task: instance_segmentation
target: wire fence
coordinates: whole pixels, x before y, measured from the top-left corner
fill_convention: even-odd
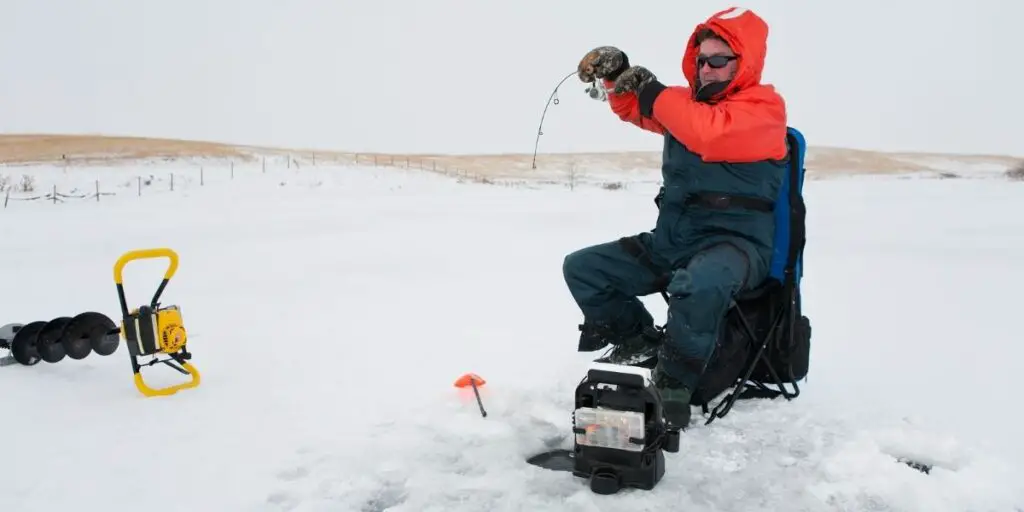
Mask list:
[[[115,161],[91,160],[85,163],[72,161],[27,163],[0,167],[0,190],[3,194],[4,210],[15,202],[60,204],[71,201],[100,201],[105,197],[135,195],[139,197],[158,192],[171,192],[189,188],[197,184],[201,187],[213,182],[222,183],[254,174],[279,173],[283,171],[300,172],[304,169],[320,167],[374,167],[415,170],[442,175],[458,181],[506,187],[534,187],[556,185],[574,188],[584,180],[575,163],[554,177],[549,173],[536,173],[532,176],[514,178],[502,177],[493,172],[474,171],[439,158],[393,155],[351,153],[322,155],[311,154],[305,158],[275,155],[237,161],[227,159],[209,160],[202,164],[190,164],[186,161],[169,159],[163,163],[174,169],[160,169],[159,164],[143,163],[138,167],[153,167],[154,173],[137,173],[138,168],[133,166],[131,161]],[[88,180],[75,174],[84,174],[89,168],[101,171],[105,177]],[[21,180],[13,183],[9,172],[20,167]],[[606,189],[622,188],[622,183],[602,183]],[[44,174],[39,172],[40,165],[50,165]],[[52,183],[39,184],[39,178]],[[134,176],[126,167],[135,169]]]
[[[606,154],[540,155],[532,163],[528,155],[451,156],[445,155],[400,155],[373,153],[301,153],[272,152],[253,156],[230,156],[192,160],[174,156],[130,159],[78,158],[62,156],[53,160],[0,165],[0,191],[5,209],[17,202],[59,204],[71,201],[99,201],[106,197],[172,192],[214,182],[222,183],[257,173],[300,172],[308,168],[369,167],[415,170],[442,175],[463,183],[474,183],[517,188],[564,187],[574,190],[578,187],[597,187],[609,190],[625,189],[633,185],[656,182],[660,179],[660,154],[644,152],[614,156]],[[1024,182],[1024,159],[1001,174],[1004,179]],[[88,180],[86,169],[95,169],[103,178]],[[938,173],[940,178],[961,177],[952,173]],[[152,168],[154,173],[138,173],[138,168]],[[12,180],[11,174],[20,176],[20,182]],[[594,169],[608,170],[612,176]]]

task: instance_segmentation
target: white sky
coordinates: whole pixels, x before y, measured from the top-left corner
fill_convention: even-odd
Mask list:
[[[540,114],[552,89],[588,49],[601,44],[619,45],[638,64],[648,66],[666,83],[682,83],[679,62],[684,42],[695,24],[729,2],[529,0],[495,2],[475,0],[159,0],[4,0],[0,20],[0,131],[102,133],[210,139],[232,142],[358,150],[479,153],[532,151]],[[805,132],[811,144],[868,148],[1024,154],[1021,127],[1024,32],[1018,32],[1024,4],[1008,1],[870,1],[774,0],[742,3],[765,17],[772,28],[765,80],[778,86],[788,101],[791,124]],[[658,138],[618,122],[605,105],[590,101],[574,77],[560,89],[561,103],[549,109],[540,151],[660,149]]]

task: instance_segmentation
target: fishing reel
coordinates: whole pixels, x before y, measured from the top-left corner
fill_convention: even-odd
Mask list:
[[[611,89],[607,89],[600,84],[596,82],[592,82],[585,90],[585,91],[591,99],[598,100],[596,101],[606,102],[608,98],[608,93],[612,91]]]

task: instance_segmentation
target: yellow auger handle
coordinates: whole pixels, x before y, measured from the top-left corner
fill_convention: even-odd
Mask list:
[[[114,266],[114,280],[117,285],[123,285],[123,269],[126,264],[132,261],[142,259],[165,257],[169,258],[169,265],[163,277],[165,281],[169,280],[175,273],[178,267],[179,258],[176,252],[169,248],[154,248],[150,249],[143,249],[130,251],[122,255],[117,261]]]
[[[135,373],[134,378],[135,385],[140,392],[147,397],[174,395],[177,391],[192,388],[199,386],[201,378],[199,371],[189,363],[186,362],[181,365],[191,376],[191,380],[183,383],[162,388],[152,388],[145,383],[141,373]]]

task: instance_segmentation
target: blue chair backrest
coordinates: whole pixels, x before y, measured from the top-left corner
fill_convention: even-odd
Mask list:
[[[794,285],[798,287],[802,274],[802,262],[805,237],[805,208],[802,193],[805,169],[804,164],[806,149],[806,144],[803,134],[790,126],[787,130],[787,142],[789,149],[788,171],[785,175],[774,212],[776,229],[773,245],[773,253],[769,271],[770,277],[781,283],[785,282],[787,270],[791,270]]]

